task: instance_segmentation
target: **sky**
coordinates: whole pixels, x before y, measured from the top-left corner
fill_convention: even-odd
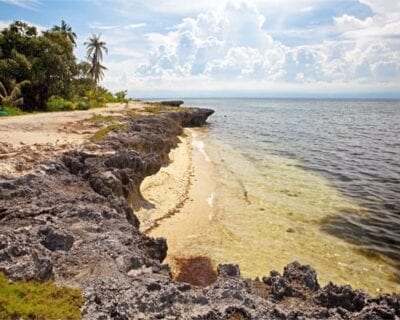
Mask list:
[[[400,98],[400,0],[152,0],[0,0],[0,30],[14,20],[22,20],[36,26],[41,30],[47,29],[65,20],[78,35],[76,54],[81,59],[85,59],[85,48],[83,44],[91,34],[100,34],[110,50],[103,62],[108,69],[101,84],[113,92],[127,89],[130,97],[176,97],[330,97]]]

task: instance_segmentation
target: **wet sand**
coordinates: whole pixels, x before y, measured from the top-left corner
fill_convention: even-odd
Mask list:
[[[187,243],[205,232],[212,222],[213,218],[213,195],[216,189],[216,182],[214,168],[203,150],[201,142],[197,138],[197,132],[203,129],[185,129],[185,136],[181,138],[182,143],[170,153],[171,163],[155,175],[146,178],[141,187],[142,196],[148,201],[147,206],[135,212],[141,221],[141,230],[154,237],[163,237],[167,238],[169,248],[166,263],[170,264],[176,277],[179,272],[178,264],[181,264],[182,260],[191,258],[191,252],[186,249]]]

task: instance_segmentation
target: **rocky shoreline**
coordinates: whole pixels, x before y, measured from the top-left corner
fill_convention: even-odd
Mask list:
[[[12,180],[0,178],[0,271],[12,280],[53,280],[59,284],[83,288],[85,302],[82,311],[83,319],[397,319],[400,315],[400,296],[396,294],[384,294],[374,298],[361,291],[353,290],[349,287],[329,284],[322,289],[318,283],[316,273],[310,266],[303,266],[295,262],[286,267],[282,275],[275,271],[262,279],[250,280],[241,278],[238,265],[220,265],[211,283],[197,285],[173,280],[168,265],[162,264],[167,254],[167,241],[162,238],[153,239],[139,232],[139,221],[133,212],[141,203],[140,185],[145,177],[156,173],[164,165],[168,163],[170,150],[177,146],[183,127],[201,126],[214,111],[205,109],[182,109],[178,111],[164,111],[152,116],[139,115],[130,117],[120,129],[108,134],[105,139],[88,148],[69,151],[38,167],[35,172]]]

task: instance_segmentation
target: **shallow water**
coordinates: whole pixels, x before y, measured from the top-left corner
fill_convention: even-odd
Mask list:
[[[285,265],[295,260],[313,266],[317,271],[322,284],[332,281],[339,284],[350,284],[374,294],[381,292],[400,292],[399,276],[400,246],[399,182],[400,136],[400,102],[384,101],[250,100],[186,100],[187,105],[213,108],[217,112],[209,119],[210,127],[193,132],[194,165],[202,185],[194,183],[190,202],[177,214],[152,231],[150,235],[167,237],[169,246],[168,262],[174,266],[179,259],[200,256],[210,257],[213,263],[239,263],[244,277],[264,276],[274,269],[281,272]]]
[[[266,268],[265,261],[254,262],[254,257],[265,251],[261,258],[288,262],[295,258],[323,269],[326,264],[337,265],[337,279],[342,282],[350,280],[357,287],[363,286],[374,292],[378,287],[399,291],[398,279],[400,255],[400,101],[336,100],[299,100],[225,99],[205,100],[186,100],[186,105],[215,108],[216,112],[209,120],[209,130],[201,136],[202,148],[216,167],[219,186],[212,196],[214,208],[213,219],[219,222],[212,225],[215,233],[207,232],[210,243],[206,245],[207,250],[216,251],[220,261],[226,257],[249,261],[241,263],[246,275],[260,275],[261,269]],[[231,242],[226,251],[231,251],[231,246],[235,244],[234,253],[227,254],[223,245],[212,249],[209,244],[218,243],[223,235]],[[365,280],[366,268],[376,281]],[[248,250],[250,245],[257,246],[256,250]],[[270,256],[280,253],[280,258]]]

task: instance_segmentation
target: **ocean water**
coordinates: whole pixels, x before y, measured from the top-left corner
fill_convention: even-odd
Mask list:
[[[263,276],[271,269],[282,270],[283,266],[294,260],[315,266],[323,283],[332,280],[338,283],[349,283],[355,287],[364,289],[374,294],[383,290],[400,292],[400,101],[336,100],[231,99],[186,99],[184,105],[213,108],[216,112],[209,120],[209,127],[198,132],[195,143],[213,165],[217,186],[208,199],[210,224],[195,237],[187,241],[185,249],[191,254],[208,255],[217,263],[226,262],[238,262],[245,277]]]

